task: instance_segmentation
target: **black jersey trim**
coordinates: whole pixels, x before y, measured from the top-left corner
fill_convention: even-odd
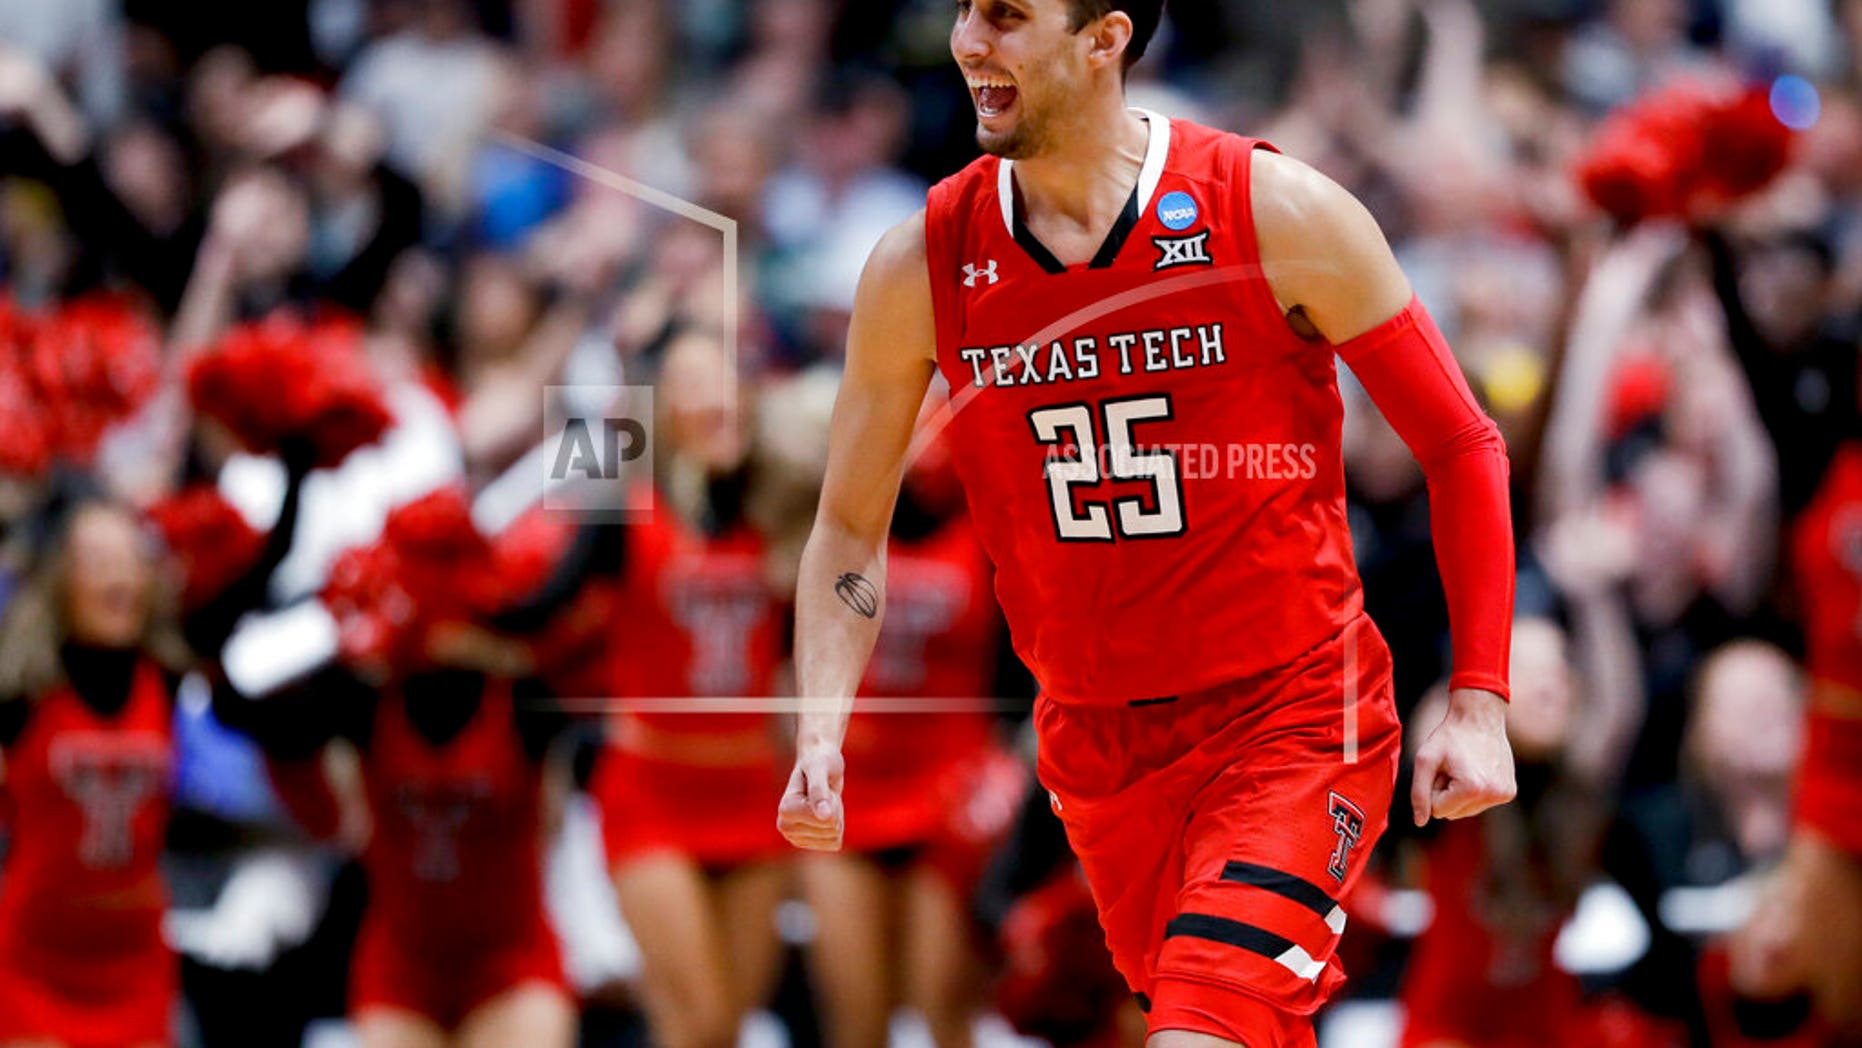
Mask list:
[[[1088,265],[1088,269],[1104,269],[1112,266],[1140,219],[1139,190],[1135,185],[1119,217],[1107,234],[1096,254]],[[1063,274],[1069,270],[1033,233],[1023,220],[1021,208],[1015,208],[1012,230],[1013,238],[1044,271],[1051,274]]]
[[[1016,210],[1012,232],[1014,241],[1048,274],[1061,274],[1067,272],[1067,267],[1035,236],[1022,219],[1020,209]]]
[[[1140,215],[1139,188],[1135,186],[1123,210],[1095,256],[1089,264],[1089,268],[1096,269],[1110,268],[1138,223]]]

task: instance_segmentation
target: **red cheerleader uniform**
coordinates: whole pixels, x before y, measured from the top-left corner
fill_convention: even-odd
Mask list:
[[[172,747],[170,695],[158,667],[145,660],[135,666],[125,707],[108,716],[92,710],[67,684],[40,698],[19,738],[5,749],[4,797],[11,834],[0,889],[0,1041],[47,1039],[75,1048],[105,1048],[168,1043],[172,1005],[178,994],[178,967],[160,932],[167,896],[159,864],[168,819]]]
[[[603,808],[604,833],[610,864],[618,865],[653,852],[678,852],[712,868],[724,868],[778,855],[786,848],[768,806],[779,794],[787,765],[780,759],[769,713],[734,710],[694,712],[689,698],[770,696],[782,643],[782,610],[765,579],[765,541],[742,524],[712,537],[663,510],[631,533],[616,632],[615,691],[624,708],[610,723],[613,735],[591,789]]]
[[[357,1013],[375,1007],[409,1010],[450,1029],[491,997],[529,982],[566,988],[558,944],[544,908],[540,812],[541,773],[514,730],[510,683],[493,678],[487,681],[479,709],[453,739],[435,744],[420,734],[408,717],[404,702],[392,694],[379,703],[362,770],[374,829],[362,859],[370,892],[351,966],[351,1009]]]
[[[1508,934],[1492,928],[1484,917],[1483,883],[1488,873],[1484,826],[1481,819],[1444,823],[1430,849],[1427,881],[1435,916],[1412,950],[1402,994],[1407,1022],[1401,1043],[1404,1047],[1444,1043],[1476,1045],[1482,1048],[1529,1048],[1580,1043],[1577,1032],[1583,1004],[1577,979],[1555,966],[1554,945],[1568,912],[1542,911],[1533,926]]]
[[[1021,764],[994,744],[991,713],[981,705],[992,690],[999,623],[988,562],[965,516],[949,519],[932,534],[911,541],[894,535],[888,546],[886,615],[862,684],[862,697],[952,702],[952,710],[904,712],[856,703],[845,741],[847,822],[843,844],[849,851],[868,852],[923,847],[933,866],[952,878],[959,891],[967,889],[989,846],[1013,821],[1027,782]]]
[[[1808,667],[1813,691],[1806,731],[1806,749],[1796,783],[1796,822],[1862,860],[1862,747],[1862,444],[1850,443],[1839,450],[1827,470],[1822,486],[1795,526],[1791,551],[1806,637]]]

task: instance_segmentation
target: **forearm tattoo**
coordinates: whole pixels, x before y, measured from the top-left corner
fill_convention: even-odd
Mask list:
[[[857,614],[869,619],[876,618],[879,604],[879,596],[877,588],[871,581],[857,573],[850,572],[840,575],[835,584],[835,592],[842,602]]]

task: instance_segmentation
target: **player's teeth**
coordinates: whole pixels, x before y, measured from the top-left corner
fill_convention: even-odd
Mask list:
[[[1017,93],[1015,87],[992,85],[986,85],[978,89],[978,108],[987,115],[993,115],[1003,112],[1013,104]]]

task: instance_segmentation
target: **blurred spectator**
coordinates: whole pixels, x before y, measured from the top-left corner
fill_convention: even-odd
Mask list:
[[[71,86],[78,104],[87,118],[108,129],[122,116],[127,99],[124,25],[118,0],[60,0],[54,4],[45,0],[8,0],[0,5],[0,42],[28,54],[58,79]]]
[[[514,72],[494,44],[479,33],[472,8],[463,0],[417,0],[411,25],[364,48],[343,78],[341,95],[376,114],[386,130],[388,162],[403,174],[419,182],[442,207],[457,207],[462,193],[466,159],[477,138],[494,120]]]
[[[1555,941],[1597,871],[1611,793],[1642,709],[1627,618],[1610,603],[1607,572],[1592,572],[1575,615],[1577,650],[1568,650],[1565,631],[1547,619],[1522,619],[1515,624],[1511,666],[1520,684],[1507,718],[1521,789],[1515,804],[1483,818],[1445,825],[1427,845],[1427,882],[1435,916],[1410,957],[1402,996],[1407,1012],[1404,1045],[1478,1044],[1489,1048],[1592,1041],[1578,979],[1555,966]],[[1445,694],[1438,690],[1411,721],[1410,737],[1421,739],[1445,710]],[[1560,569],[1568,578],[1581,569],[1572,561],[1591,552],[1578,547],[1560,551]]]
[[[1656,1013],[1684,1022],[1696,1037],[1704,1037],[1706,1019],[1694,981],[1672,973],[1695,970],[1698,946],[1663,920],[1663,895],[1677,887],[1719,887],[1779,859],[1789,830],[1789,778],[1800,752],[1804,684],[1800,670],[1778,648],[1755,642],[1736,642],[1715,652],[1700,665],[1691,690],[1691,724],[1681,780],[1625,799],[1612,847],[1611,869],[1648,917],[1653,936],[1648,952],[1630,975],[1627,987]]]
[[[1671,76],[1704,63],[1705,56],[1695,50],[1688,38],[1690,11],[1686,0],[1605,0],[1605,16],[1578,29],[1564,60],[1563,84],[1576,100],[1598,113],[1632,100],[1637,94]]]

